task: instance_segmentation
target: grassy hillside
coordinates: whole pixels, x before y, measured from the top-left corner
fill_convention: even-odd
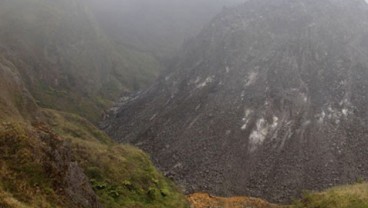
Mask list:
[[[292,208],[368,208],[368,183],[359,183],[361,184],[343,186],[332,188],[320,193],[306,193],[302,199],[295,202]]]
[[[97,129],[90,123],[86,120],[72,114],[58,112],[51,110],[44,110],[43,112],[53,130],[71,143],[75,158],[83,168],[89,178],[92,185],[102,204],[106,207],[130,207],[134,208],[143,207],[151,208],[169,207],[182,208],[186,207],[186,202],[185,198],[175,186],[172,182],[164,178],[160,172],[154,167],[147,155],[140,150],[132,146],[116,144],[109,139],[106,134]]]
[[[161,66],[151,55],[114,43],[107,38],[97,23],[86,5],[81,0],[63,0],[59,1],[39,0],[14,0],[10,1],[0,1],[0,55],[4,57],[13,65],[17,67],[27,87],[38,102],[39,106],[52,108],[79,114],[93,121],[97,121],[102,112],[106,108],[123,93],[131,90],[135,90],[147,85],[154,79]]]
[[[148,156],[140,150],[133,147],[117,144],[87,120],[73,114],[53,110],[49,110],[38,107],[25,85],[16,65],[12,61],[0,55],[0,208],[81,208],[98,208],[102,207],[113,208],[117,207],[138,208],[146,207],[151,208],[171,207],[180,208],[188,207],[184,195],[153,166]]]
[[[154,208],[165,207],[187,207],[185,198],[173,184],[162,176],[154,167],[145,153],[133,147],[115,144],[103,133],[98,130],[89,122],[74,115],[62,113],[50,110],[43,110],[43,114],[53,128],[51,130],[46,124],[38,123],[31,126],[24,123],[3,123],[0,127],[0,149],[2,153],[0,157],[0,207],[97,207],[97,200],[105,207],[111,208],[118,207],[150,207]],[[73,164],[79,175],[75,176],[69,167]],[[84,204],[82,199],[89,199],[95,203]],[[75,183],[82,184],[76,188],[71,185]],[[78,166],[83,167],[78,173]],[[88,176],[85,178],[83,172]]]
[[[43,126],[31,127],[23,123],[3,123],[0,127],[0,149],[2,153],[0,157],[0,207],[12,208],[25,207],[99,207],[96,196],[88,183],[88,179],[84,175],[82,171],[77,164],[72,161],[70,148],[62,139]]]
[[[336,187],[320,192],[311,192],[305,193],[303,197],[297,200],[291,205],[277,205],[268,203],[260,199],[251,198],[247,197],[235,197],[227,198],[211,196],[207,194],[202,193],[198,193],[188,196],[189,201],[191,202],[194,208],[206,208],[210,207],[225,208],[245,208],[249,207],[260,208],[368,208],[368,183],[358,183],[360,184],[342,186]]]

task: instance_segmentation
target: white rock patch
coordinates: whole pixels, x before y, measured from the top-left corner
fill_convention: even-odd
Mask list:
[[[245,122],[241,128],[241,130],[246,130],[248,122]]]
[[[275,129],[278,125],[279,118],[275,116],[273,116],[273,122],[271,126],[272,129]]]
[[[229,73],[230,71],[230,67],[226,66],[225,69],[226,73]]]
[[[267,135],[269,130],[268,126],[265,119],[263,118],[262,118],[258,120],[256,124],[256,128],[251,134],[249,138],[250,150],[252,153],[256,148],[257,146],[262,144],[266,138]]]
[[[200,80],[201,78],[200,77],[196,77],[196,80],[194,82],[196,85]]]
[[[211,77],[207,77],[203,82],[197,85],[197,88],[202,88],[206,86],[210,83],[214,81],[214,77],[212,75]]]
[[[345,109],[342,109],[342,113],[344,116],[348,116],[349,110],[347,108],[343,108]]]
[[[306,94],[305,93],[301,93],[301,95],[303,99],[304,102],[307,102],[308,100],[308,98]]]
[[[326,116],[326,114],[323,110],[321,113],[322,114],[317,115],[316,117],[318,118],[318,122],[319,124],[323,123],[324,120]]]
[[[157,114],[156,112],[150,119],[150,121],[151,121],[156,118]]]
[[[242,91],[241,95],[240,95],[242,102],[244,100],[245,96],[245,91]]]
[[[243,118],[242,119],[243,124],[241,128],[241,130],[246,130],[249,120],[249,116],[252,112],[252,110],[248,109],[245,111],[245,114]]]
[[[246,84],[245,85],[246,87],[251,85],[254,84],[257,79],[258,75],[258,73],[256,72],[251,72],[245,80]]]
[[[341,120],[342,119],[347,118],[351,113],[352,115],[351,108],[352,108],[350,103],[349,101],[345,99],[338,104],[341,106],[336,108],[331,106],[330,104],[327,108],[327,110],[322,110],[322,112],[321,113],[316,115],[317,120],[319,124],[323,123],[325,119],[326,118],[330,120],[336,124],[339,124]]]

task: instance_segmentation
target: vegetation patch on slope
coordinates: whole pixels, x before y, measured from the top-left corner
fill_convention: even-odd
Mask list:
[[[51,110],[44,110],[44,114],[53,130],[70,142],[76,159],[83,168],[101,202],[105,207],[150,208],[172,207],[179,208],[183,208],[188,206],[185,197],[175,186],[172,182],[167,179],[154,167],[149,158],[144,152],[132,146],[113,143],[106,134],[96,128],[88,121],[73,114],[63,113]]]
[[[368,208],[368,183],[359,183],[361,184],[343,186],[335,187],[319,193],[305,193],[302,199],[295,202],[293,208]]]
[[[155,208],[167,207],[184,208],[188,206],[184,195],[152,165],[148,156],[140,150],[130,146],[116,144],[104,133],[87,120],[73,114],[39,108],[23,83],[23,79],[12,61],[4,57],[0,54],[0,208],[56,208],[60,207],[75,208],[98,208],[102,207],[113,208],[117,207],[138,208],[142,207]],[[65,99],[61,96],[62,102],[74,104],[69,100]],[[68,97],[67,91],[64,97]]]
[[[176,188],[174,184],[163,176],[153,165],[147,155],[137,148],[130,146],[115,144],[103,133],[86,120],[75,115],[51,110],[43,110],[43,118],[50,124],[36,123],[31,126],[24,123],[3,123],[0,127],[0,183],[0,207],[10,208],[35,207],[101,207],[112,208],[116,207],[139,208],[158,208],[167,207],[184,208],[188,206],[185,196]]]
[[[100,206],[96,196],[79,166],[72,160],[70,148],[60,137],[50,131],[46,126],[38,125],[31,127],[23,123],[3,123],[0,127],[0,166],[0,207],[12,207],[16,208],[21,207],[88,207],[99,208]]]

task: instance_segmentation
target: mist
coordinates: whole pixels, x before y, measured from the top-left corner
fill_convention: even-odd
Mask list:
[[[210,207],[227,208],[303,208],[312,207],[335,208],[368,208],[368,0],[0,0],[0,208],[30,208],[49,207],[72,208],[206,208]]]
[[[152,52],[155,56],[162,58],[170,56],[179,48],[185,40],[198,34],[201,29],[217,14],[225,7],[232,7],[245,1],[243,0],[154,0],[107,0],[105,1],[94,0],[90,1],[92,9],[95,13],[97,19],[101,24],[104,30],[115,40],[140,50]]]

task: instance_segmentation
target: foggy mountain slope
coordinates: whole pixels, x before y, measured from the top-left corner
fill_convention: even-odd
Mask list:
[[[36,121],[41,114],[41,110],[36,104],[34,99],[25,86],[18,70],[12,62],[4,57],[0,55],[0,155],[0,207],[18,208],[19,207],[36,207],[62,204],[66,207],[92,207],[97,208],[101,207],[100,203],[97,201],[97,197],[88,181],[87,177],[77,163],[73,162],[71,156],[71,150],[65,142],[61,142],[60,137],[44,128],[32,128],[29,123]]]
[[[126,146],[115,143],[104,133],[88,121],[76,115],[38,107],[33,98],[24,85],[16,67],[8,60],[0,56],[0,182],[0,208],[23,208],[56,207],[76,208],[127,207],[188,207],[185,197],[180,191],[155,168],[147,155],[142,151],[131,146]],[[157,193],[162,192],[166,195],[148,194],[149,191]],[[128,182],[129,188],[125,187]],[[137,189],[132,192],[132,188]]]
[[[116,140],[135,144],[151,154],[155,163],[168,175],[172,177],[189,191],[204,191],[220,195],[247,195],[261,197],[272,201],[285,202],[300,194],[302,190],[318,190],[335,185],[353,182],[360,178],[368,178],[368,157],[367,110],[368,96],[368,5],[362,0],[345,1],[341,0],[251,0],[241,6],[224,11],[190,43],[185,46],[185,54],[148,90],[121,99],[120,107],[112,110],[109,118],[102,123],[102,127]]]
[[[105,98],[114,98],[114,86],[110,85],[106,90],[106,78],[113,75],[109,67],[101,67],[108,62],[105,58],[114,55],[114,48],[107,50],[109,41],[97,35],[98,30],[90,18],[88,11],[80,1],[16,0],[0,1],[0,208],[36,208],[45,207],[86,208],[145,207],[149,208],[166,207],[185,208],[189,206],[184,195],[176,186],[154,167],[148,155],[135,147],[118,144],[87,120],[76,115],[56,110],[63,109],[82,114],[89,112],[91,105],[99,105],[96,100],[97,94],[104,91]],[[122,74],[135,70],[133,58],[139,59],[142,64],[145,60],[135,56],[118,54],[119,61],[123,61],[129,69],[123,68]],[[122,80],[121,85],[128,88],[131,84],[125,81],[141,81],[131,74]],[[99,108],[86,116],[99,115]],[[114,71],[114,79],[120,79],[118,71]],[[122,88],[116,88],[118,96]],[[116,80],[109,79],[109,85]],[[51,99],[46,104],[45,98]],[[78,108],[69,109],[70,105]],[[88,103],[80,102],[88,99]],[[112,66],[111,70],[118,70]],[[134,73],[143,73],[138,70]]]
[[[103,1],[97,0],[86,0],[86,3],[90,5],[93,11],[96,15],[97,20],[112,39],[143,51],[149,51],[157,57],[161,59],[166,59],[172,56],[174,52],[180,48],[184,40],[188,39],[198,34],[204,25],[208,23],[224,6],[231,7],[245,1],[243,0],[157,0],[153,1],[149,0],[107,0]]]
[[[57,1],[39,0],[16,0],[8,1],[0,1],[0,54],[11,61],[19,70],[21,76],[24,80],[26,85],[41,106],[54,108],[83,115],[91,120],[96,121],[100,116],[103,110],[109,106],[116,97],[127,91],[136,90],[150,83],[156,76],[160,64],[155,60],[144,53],[123,47],[113,43],[106,35],[94,18],[93,14],[85,3],[79,0],[68,1],[64,0]]]

